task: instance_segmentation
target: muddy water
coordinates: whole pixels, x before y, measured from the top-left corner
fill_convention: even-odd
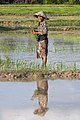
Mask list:
[[[34,39],[35,38],[30,36],[26,37],[20,37],[4,36],[6,37],[2,36],[2,38],[0,35],[0,57],[3,59],[5,59],[7,56],[11,58],[11,60],[17,60],[15,59],[22,60],[26,60],[30,62],[35,62],[33,61],[41,63],[41,60],[37,60],[36,57],[36,50],[35,46],[36,44],[36,40]],[[62,62],[65,64],[72,64],[76,63],[77,67],[80,68],[80,42],[76,42],[69,40],[69,37],[66,42],[64,39],[64,37],[60,38],[62,37],[49,37],[49,45],[48,60],[48,64],[52,63],[53,64],[54,64]]]
[[[45,116],[41,118],[41,117],[38,116],[33,114],[33,112],[38,106],[38,100],[32,101],[31,98],[32,95],[37,86],[36,82],[28,82],[24,83],[18,82],[0,82],[0,120],[46,120],[53,120],[51,119],[58,120],[79,120],[80,118],[80,81],[75,80],[71,81],[65,80],[66,81],[60,80],[55,80],[53,81],[49,80],[48,83],[48,106],[49,110],[46,112]]]

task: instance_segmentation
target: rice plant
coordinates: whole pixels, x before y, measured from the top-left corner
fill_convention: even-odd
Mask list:
[[[77,68],[77,66],[75,62],[72,64],[68,63],[70,64],[62,63],[63,62],[57,63],[51,63],[46,66],[47,67],[41,67],[43,66],[39,63],[36,63],[31,61],[31,62],[26,61],[28,60],[15,60],[13,61],[8,57],[7,56],[5,60],[2,60],[0,57],[0,71],[7,71],[11,70],[18,71],[20,70],[24,72],[25,71],[34,71],[32,72],[39,71],[60,71],[58,72],[70,70],[71,70],[75,71],[80,68]]]

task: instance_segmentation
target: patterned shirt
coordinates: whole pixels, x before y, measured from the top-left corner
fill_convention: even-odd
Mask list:
[[[38,24],[38,32],[40,32],[40,35],[48,34],[48,29],[47,25],[45,21],[44,21],[40,24]]]

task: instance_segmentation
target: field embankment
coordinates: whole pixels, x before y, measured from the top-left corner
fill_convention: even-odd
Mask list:
[[[16,72],[12,71],[11,73],[11,71],[5,72],[0,72],[0,81],[22,81],[20,82],[25,81],[27,82],[27,81],[42,80],[44,79],[49,80],[49,79],[53,80],[57,79],[70,80],[80,80],[80,71],[79,70],[75,71],[69,70],[67,71],[61,71],[63,72],[57,71],[28,71],[24,72],[20,71]]]

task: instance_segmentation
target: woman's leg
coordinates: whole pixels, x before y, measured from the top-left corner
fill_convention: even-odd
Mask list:
[[[45,57],[44,55],[42,58],[42,67],[46,67],[47,59],[46,55]]]

